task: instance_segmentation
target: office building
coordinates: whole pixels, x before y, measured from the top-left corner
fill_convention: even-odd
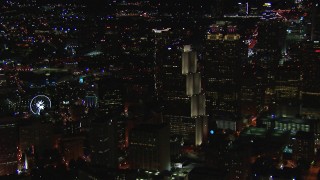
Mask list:
[[[101,117],[101,118],[95,120],[92,124],[89,134],[89,140],[91,152],[91,164],[98,166],[115,168],[118,167],[117,140],[117,131],[116,122],[110,118],[105,117]]]
[[[320,6],[318,1],[317,0],[313,0],[312,3],[311,21],[311,41],[319,41],[320,39]]]
[[[182,54],[182,72],[186,77],[186,95],[191,98],[191,116],[195,121],[195,145],[201,145],[203,141],[207,140],[208,130],[208,125],[206,113],[206,101],[205,94],[201,85],[201,74],[198,67],[198,60],[197,53],[191,50],[190,45],[186,45]]]
[[[26,162],[27,161],[29,169],[30,169],[34,168],[35,164],[36,157],[43,154],[46,150],[59,147],[59,144],[57,139],[54,135],[54,125],[50,122],[43,122],[42,123],[40,119],[25,119],[22,121],[20,121],[18,130],[19,132],[19,152],[22,156],[23,154]]]
[[[302,55],[301,59],[302,63],[302,84],[300,97],[302,102],[301,109],[301,114],[317,117],[320,117],[319,111],[320,107],[319,105],[320,99],[320,74],[319,70],[320,66],[320,42],[318,41],[307,41],[302,44],[301,51]]]
[[[98,97],[99,111],[100,111],[106,114],[115,115],[117,116],[124,112],[124,101],[123,84],[124,82],[118,79],[112,80],[114,79],[108,78],[104,78],[99,80],[98,85],[99,83]]]
[[[84,99],[84,105],[89,108],[94,108],[98,107],[98,98],[94,92],[90,91],[88,92],[87,93]]]
[[[277,116],[290,117],[294,117],[299,114],[300,114],[300,101],[301,79],[301,74],[300,63],[289,61],[287,61],[280,67],[278,69],[275,80],[275,87],[274,89],[276,106],[275,109],[275,115]]]
[[[255,62],[255,67],[256,87],[255,85],[256,92],[256,96],[259,107],[268,106],[268,108],[274,110],[275,103],[276,99],[275,88],[275,83],[277,76],[277,72],[280,61],[285,44],[286,30],[285,26],[277,20],[271,20],[267,21],[263,21],[259,22],[258,27],[257,45],[255,47],[257,52],[256,56],[257,58]]]
[[[161,93],[162,85],[163,82],[161,80],[161,69],[159,72],[159,67],[163,67],[162,66],[166,59],[165,53],[162,51],[166,51],[167,44],[168,46],[169,44],[171,39],[172,33],[171,28],[166,28],[162,29],[152,29],[152,31],[154,38],[153,37],[154,45],[154,65],[153,70],[154,86],[155,96],[159,99]]]
[[[314,134],[319,134],[320,132],[320,120],[318,119],[305,118],[289,117],[278,117],[273,116],[269,117],[263,117],[260,119],[258,119],[259,123],[259,127],[260,125],[268,129],[273,129],[285,131],[290,131],[293,133],[300,131],[306,132],[310,132]]]
[[[293,156],[295,160],[303,160],[307,162],[311,162],[314,160],[315,154],[315,137],[313,133],[308,132],[298,131],[294,137],[295,139],[293,143]]]
[[[18,163],[19,159],[17,145],[18,147],[18,130],[17,125],[14,119],[12,118],[1,118],[0,121],[0,137],[1,135],[0,142],[0,176],[3,176],[17,173]]]
[[[190,97],[186,93],[186,84],[193,83],[193,76],[190,76],[190,81],[187,81],[186,76],[187,72],[183,70],[185,63],[189,63],[183,61],[183,54],[180,52],[184,49],[179,45],[168,45],[163,48],[162,55],[163,58],[162,65],[160,69],[160,79],[162,83],[161,92],[160,97],[162,102],[163,108],[163,122],[170,124],[170,135],[174,136],[178,136],[184,139],[185,142],[189,144],[193,144],[195,136],[195,123],[193,119],[190,115],[191,111],[191,101]],[[194,57],[192,62],[195,69],[196,65],[196,55],[197,54],[193,53]],[[194,85],[190,84],[190,92],[193,91],[193,86]]]
[[[38,153],[42,153],[44,150],[53,148],[54,146],[54,126],[52,123],[48,122],[43,122],[42,123],[40,119],[30,119],[19,123],[20,124],[19,129],[19,145],[22,152],[34,152],[31,154]]]
[[[165,124],[141,124],[141,125],[131,130],[129,138],[129,158],[130,168],[137,169],[154,170],[161,171],[166,170],[170,170],[170,147],[169,130],[169,126]]]
[[[77,160],[84,157],[85,138],[83,135],[68,135],[61,138],[61,149],[64,159],[66,162],[70,162],[70,160]]]
[[[241,39],[240,35],[236,33],[236,27],[231,25],[212,25],[206,36],[205,51],[204,58],[205,56],[204,70],[205,82],[206,86],[205,88],[207,97],[211,102],[214,111],[222,111],[235,113],[239,113],[239,80],[241,59],[243,58],[246,51],[244,44]],[[228,33],[223,34],[224,30]]]

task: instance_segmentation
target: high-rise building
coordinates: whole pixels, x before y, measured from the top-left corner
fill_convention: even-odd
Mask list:
[[[191,105],[191,99],[187,96],[182,94],[176,95],[169,96],[165,98],[164,97],[163,104],[164,102],[163,116],[164,122],[167,122],[170,126],[170,134],[174,136],[178,136],[182,137],[184,141],[188,144],[193,144],[194,140],[195,130],[195,123],[194,119],[190,116],[191,110],[190,103]]]
[[[317,0],[313,0],[312,4],[311,21],[311,41],[320,40],[320,5],[318,1]]]
[[[204,66],[205,86],[206,94],[207,98],[211,101],[212,111],[221,111],[235,113],[239,113],[239,82],[240,68],[241,60],[245,55],[246,51],[245,46],[239,34],[236,33],[236,26],[227,25],[212,25],[206,36],[205,47],[205,59]],[[226,30],[227,34],[223,34]]]
[[[282,57],[282,50],[285,45],[286,29],[283,23],[276,20],[271,20],[267,21],[263,21],[259,22],[257,31],[259,35],[257,37],[257,43],[255,47],[257,52],[255,56],[254,70],[256,81],[255,87],[257,104],[259,107],[258,111],[261,111],[261,107],[269,107],[269,109],[273,109],[275,100],[275,92],[274,94],[275,87],[276,73]]]
[[[258,120],[260,121],[259,126],[261,125],[262,126],[268,129],[274,129],[284,131],[290,131],[294,133],[298,131],[309,132],[315,134],[319,134],[320,130],[320,121],[317,119],[303,118],[283,117],[278,117],[273,116],[269,117],[264,117]]]
[[[156,69],[154,73],[155,87],[156,97],[162,102],[163,110],[163,122],[170,124],[170,135],[182,137],[187,144],[194,144],[195,138],[196,126],[199,128],[198,132],[205,130],[199,126],[206,126],[205,120],[194,121],[195,119],[205,115],[205,97],[201,87],[201,75],[197,64],[198,62],[197,53],[191,50],[191,46],[181,47],[178,42],[184,37],[183,32],[171,30],[170,28],[159,30],[153,28],[155,46],[154,59]],[[201,137],[205,134],[205,132],[201,132]]]
[[[25,121],[20,123],[19,130],[19,141],[20,149],[24,152],[33,151],[33,153],[42,153],[44,150],[53,148],[54,144],[54,125],[51,123],[44,123],[39,119],[30,119],[29,121]]]
[[[223,0],[216,0],[211,2],[213,2],[211,5],[212,16],[215,17],[219,18],[223,16],[224,15],[223,12]]]
[[[185,74],[181,73],[183,62],[181,62],[182,51],[182,47],[179,45],[170,43],[167,36],[164,35],[169,32],[161,32],[164,39],[167,39],[165,43],[163,39],[159,39],[158,40],[156,48],[157,48],[156,59],[158,63],[159,71],[157,78],[161,85],[161,88],[158,89],[160,99],[162,103],[163,109],[163,122],[170,124],[170,135],[174,136],[178,136],[183,139],[186,143],[190,144],[194,144],[195,127],[195,123],[193,119],[190,115],[191,111],[191,107],[190,106],[191,100],[186,93],[186,79]],[[160,34],[156,34],[156,37],[159,38]],[[159,44],[160,41],[163,44]]]
[[[301,63],[302,61],[302,75],[301,77],[302,81],[301,85],[302,84],[300,96],[302,103],[301,108],[301,112],[299,113],[306,115],[310,115],[318,117],[320,116],[319,111],[320,93],[320,74],[319,70],[320,66],[320,42],[318,41],[308,41],[304,43],[303,43],[301,48],[302,52]]]
[[[169,126],[166,124],[141,124],[141,125],[131,130],[129,138],[129,159],[130,167],[134,169],[159,170],[157,171],[170,170],[170,145]]]
[[[0,137],[1,135],[0,142],[0,176],[3,176],[12,174],[16,174],[18,166],[18,147],[17,149],[18,141],[18,131],[17,126],[13,119],[11,118],[1,118],[0,121]]]
[[[192,51],[190,46],[186,45],[188,46],[184,46],[184,51],[182,54],[182,72],[186,77],[186,92],[187,96],[191,98],[191,116],[195,121],[195,145],[201,145],[206,138],[208,133],[208,126],[206,114],[206,103],[205,94],[201,86],[201,74],[198,67],[198,60],[196,52]]]
[[[277,116],[290,117],[288,116],[294,117],[298,114],[300,113],[300,93],[301,75],[300,62],[289,61],[285,62],[284,62],[282,66],[278,67],[279,70],[277,71],[275,81],[275,87],[274,89],[276,105],[275,111],[275,115]]]
[[[159,99],[161,92],[162,87],[162,83],[160,75],[161,72],[159,67],[162,67],[162,65],[164,61],[166,58],[165,53],[162,52],[166,50],[167,49],[165,49],[168,44],[169,46],[170,37],[172,33],[170,30],[172,28],[167,28],[163,29],[154,29],[152,30],[154,37],[153,39],[154,43],[154,74],[153,72],[154,80],[154,89],[156,98]]]
[[[249,63],[247,63],[243,65],[242,69],[241,80],[240,84],[241,84],[239,96],[240,102],[240,111],[241,115],[246,116],[255,114],[257,111],[257,106],[258,102],[257,102],[255,86],[256,86],[256,81],[253,67],[254,66]]]
[[[61,147],[64,158],[64,159],[66,162],[70,162],[70,160],[77,160],[78,158],[82,158],[84,155],[84,151],[85,143],[84,145],[85,137],[82,135],[68,135],[61,138]]]
[[[308,132],[298,131],[295,136],[295,140],[293,143],[293,155],[295,160],[304,160],[308,162],[310,162],[314,160],[315,154],[315,150],[314,152],[315,146],[315,137],[313,133]]]
[[[94,108],[98,106],[98,100],[97,96],[93,93],[91,92],[87,92],[87,95],[85,96],[84,103],[86,107]]]
[[[19,153],[24,155],[25,157],[25,161],[27,161],[29,169],[32,169],[35,165],[35,158],[40,155],[46,150],[54,148],[57,148],[59,145],[56,140],[54,136],[54,126],[52,123],[48,122],[43,122],[42,123],[40,119],[25,119],[19,123],[19,129],[18,127],[19,135]],[[21,169],[21,167],[18,168]]]
[[[114,167],[112,168],[118,167],[117,144],[116,123],[114,120],[105,118],[107,119],[102,118],[92,122],[92,126],[90,131],[89,134],[89,138],[91,150],[91,162],[93,165],[105,167]]]
[[[104,113],[109,114],[116,115],[120,115],[120,113],[124,111],[124,104],[123,83],[121,80],[115,79],[110,79],[106,78],[108,79],[101,79],[99,82],[99,91],[98,95],[99,103],[99,110]]]
[[[98,106],[98,94],[97,96],[99,88],[99,87],[97,83],[96,83],[90,82],[92,83],[88,83],[86,89],[86,94],[83,101],[84,106],[88,107],[89,108],[97,108]]]

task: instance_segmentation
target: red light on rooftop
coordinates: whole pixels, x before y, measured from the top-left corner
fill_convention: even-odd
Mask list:
[[[320,53],[320,49],[316,49],[315,51],[316,53]]]

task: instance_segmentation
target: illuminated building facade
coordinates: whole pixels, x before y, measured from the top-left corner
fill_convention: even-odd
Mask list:
[[[158,79],[162,87],[158,89],[160,93],[159,96],[162,102],[163,106],[163,122],[170,124],[170,135],[174,136],[178,136],[183,139],[186,143],[190,144],[194,144],[195,132],[195,124],[194,119],[190,116],[191,110],[190,103],[191,105],[191,98],[186,93],[186,83],[190,83],[197,82],[192,80],[193,76],[189,75],[190,81],[186,81],[186,72],[181,72],[182,68],[185,62],[180,60],[184,59],[181,57],[183,49],[180,45],[175,44],[171,44],[172,37],[169,42],[169,32],[163,32],[160,34],[156,34],[157,39],[161,34],[162,35],[162,39],[158,39],[156,48],[157,48],[156,61],[157,59],[159,70],[159,74]],[[189,63],[196,63],[196,55],[197,54],[193,53],[194,57],[193,60],[195,61]],[[193,68],[196,68],[196,64],[193,64]],[[191,88],[189,93],[194,90]],[[190,87],[194,87],[191,83]],[[160,41],[163,44],[159,44]],[[201,86],[198,85],[200,89]]]
[[[237,131],[237,125],[240,126],[236,123],[238,123],[237,121],[230,119],[215,119],[217,126],[218,129],[228,130]]]
[[[243,41],[240,39],[240,35],[236,33],[236,26],[230,26],[212,25],[206,36],[205,49],[205,55],[204,72],[205,80],[206,88],[205,86],[206,94],[207,98],[211,101],[212,111],[222,111],[235,113],[239,113],[239,93],[240,89],[239,86],[240,68],[241,60],[244,56],[246,51]],[[228,33],[227,34],[223,34],[225,27]]]
[[[283,119],[275,121],[275,129],[284,130],[289,130],[294,132],[299,131],[310,132],[310,125],[304,121],[299,119]]]
[[[308,118],[304,119],[299,118],[287,117],[278,117],[280,118],[272,117],[263,117],[265,118],[261,118],[261,125],[268,129],[274,129],[284,131],[290,131],[293,133],[300,131],[313,133],[314,134],[319,134],[320,132],[320,121],[317,119],[312,119]]]
[[[288,80],[286,81],[280,80],[276,82],[275,91],[277,100],[278,99],[285,99],[290,98],[297,99],[295,98],[299,97],[299,79],[294,79],[296,80]]]
[[[116,79],[117,80],[107,79],[101,79],[99,82],[98,98],[99,110],[100,111],[107,114],[120,115],[120,113],[124,111],[123,86],[122,88],[123,81]]]
[[[166,97],[163,101],[165,105],[164,104],[163,116],[164,122],[168,122],[169,125],[170,123],[170,134],[173,135],[179,136],[183,138],[185,142],[192,144],[193,144],[194,141],[195,127],[194,119],[190,116],[191,111],[190,110],[190,105],[191,101],[190,98],[185,95],[181,94],[179,95],[175,95]]]
[[[162,67],[163,63],[166,58],[166,57],[163,52],[168,44],[169,44],[170,38],[172,36],[172,32],[169,30],[172,28],[167,28],[163,29],[154,29],[152,30],[154,37],[154,74],[153,72],[154,80],[154,87],[155,95],[158,99],[161,93],[162,85],[163,82],[161,80],[161,72],[159,67]]]
[[[195,121],[195,145],[201,145],[203,141],[207,138],[208,132],[208,124],[206,114],[206,102],[205,95],[202,90],[201,83],[201,74],[198,68],[198,60],[196,52],[192,51],[190,46],[186,45],[182,54],[182,74],[186,76],[186,95],[191,98],[191,116]]]
[[[85,106],[90,108],[94,108],[98,106],[98,97],[92,92],[87,92],[87,96],[86,94],[84,101]]]
[[[105,92],[103,96],[99,101],[99,107],[101,111],[104,111],[108,113],[116,111],[119,112],[123,111],[123,100],[121,91],[117,89],[110,89],[110,90]]]
[[[258,32],[257,43],[255,47],[257,52],[255,56],[256,60],[255,59],[254,70],[256,81],[255,90],[256,88],[256,94],[257,106],[259,107],[258,112],[263,107],[268,107],[271,109],[275,106],[274,102],[276,101],[275,96],[275,83],[277,75],[277,70],[279,65],[279,61],[282,57],[282,50],[285,45],[286,29],[283,24],[282,24],[276,20],[271,20],[267,21],[263,21],[259,22],[258,27]]]
[[[275,102],[276,100],[275,115],[277,116],[290,117],[294,117],[298,114],[300,113],[300,101],[301,73],[300,62],[289,61],[285,62],[284,62],[282,66],[278,67],[279,71],[278,69],[275,80],[274,94]]]

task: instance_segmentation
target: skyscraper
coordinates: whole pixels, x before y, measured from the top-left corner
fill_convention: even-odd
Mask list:
[[[156,98],[159,99],[160,93],[161,93],[162,83],[160,75],[159,67],[161,67],[164,59],[165,59],[165,57],[163,53],[164,48],[169,44],[170,36],[171,32],[170,31],[171,28],[168,28],[164,29],[154,29],[152,30],[154,37],[154,75],[154,89]]]
[[[92,164],[99,166],[106,167],[112,167],[114,168],[118,166],[117,145],[117,131],[116,122],[111,119],[106,119],[108,118],[104,117],[100,119],[98,119],[94,122],[92,122],[92,125],[91,130],[89,134],[89,139],[91,147],[91,160]]]
[[[135,128],[130,132],[129,143],[129,147],[130,167],[136,169],[156,170],[161,171],[166,170],[170,170],[170,146],[169,129],[168,125],[164,124],[157,124],[159,125],[151,124],[142,124]]]
[[[166,61],[164,61],[161,69],[162,85],[162,89],[161,97],[163,104],[163,120],[169,124],[170,124],[170,131],[171,135],[178,136],[184,139],[185,142],[193,143],[194,139],[195,126],[193,120],[190,115],[191,111],[190,105],[191,99],[187,96],[186,91],[186,78],[181,72],[181,65],[182,67],[181,58],[181,47],[174,47],[170,50],[166,50],[170,52],[168,52]]]
[[[219,111],[235,113],[239,112],[238,98],[239,90],[239,77],[241,60],[245,53],[244,42],[240,39],[240,35],[236,33],[236,27],[231,25],[228,26],[224,25],[212,25],[206,36],[205,47],[205,55],[204,53],[205,60],[204,64],[205,88],[207,97],[210,101],[214,111]]]
[[[206,138],[208,129],[207,125],[206,108],[206,104],[205,95],[202,89],[201,84],[201,74],[198,68],[198,60],[196,52],[192,51],[190,46],[184,46],[184,51],[182,54],[182,72],[186,77],[186,93],[191,99],[191,116],[195,121],[195,145],[201,145]]]
[[[17,147],[18,141],[18,132],[16,124],[13,120],[12,118],[2,118],[0,122],[0,136],[1,134],[0,143],[0,176],[3,176],[16,173],[18,164],[18,151]]]
[[[98,95],[99,105],[99,110],[104,113],[106,114],[115,115],[117,116],[124,111],[124,109],[123,86],[124,82],[122,80],[118,79],[104,78],[106,79],[100,79],[99,84],[99,91]]]
[[[41,119],[35,118],[32,118],[28,119],[24,119],[24,121],[20,122],[19,125],[19,150],[28,157],[29,168],[33,168],[34,164],[35,157],[36,157],[44,152],[45,150],[50,149],[55,146],[54,145],[54,125],[50,122],[41,122]]]
[[[313,115],[320,118],[320,114],[317,112],[320,108],[319,104],[320,100],[319,95],[320,95],[319,90],[320,92],[320,71],[319,73],[320,64],[319,59],[320,61],[320,42],[318,41],[306,41],[308,42],[304,42],[301,48],[303,56],[301,57],[302,63],[302,84],[300,97],[302,101],[301,112],[301,114]]]
[[[315,0],[313,0],[312,5],[312,10],[311,15],[312,17],[311,22],[312,20],[311,24],[312,28],[311,26],[311,39],[312,41],[316,40],[320,40],[320,5],[319,1]]]
[[[195,124],[194,120],[190,115],[191,111],[191,107],[190,105],[191,101],[190,97],[186,93],[186,77],[181,71],[183,64],[181,60],[182,53],[183,49],[180,44],[174,43],[174,37],[179,37],[182,35],[178,33],[174,34],[168,30],[154,30],[156,39],[155,58],[157,65],[156,77],[156,81],[159,86],[157,86],[157,90],[159,99],[162,103],[163,109],[163,121],[169,124],[170,128],[170,136],[177,136],[181,138],[188,144],[194,144],[195,132]]]

